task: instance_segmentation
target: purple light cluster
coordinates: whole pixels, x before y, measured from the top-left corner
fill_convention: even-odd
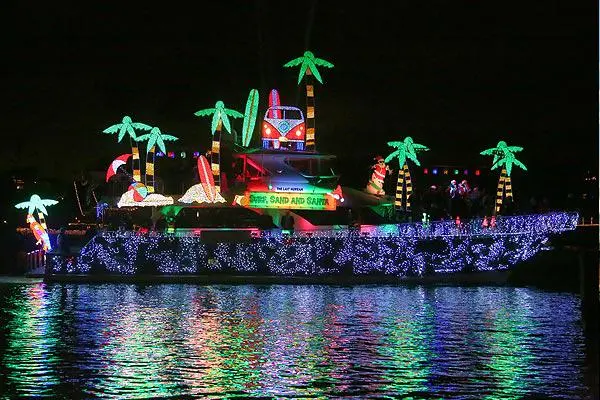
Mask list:
[[[578,218],[577,213],[553,213],[552,214],[504,217],[498,217],[496,228],[483,228],[481,218],[458,226],[452,221],[435,222],[424,226],[420,223],[376,226],[364,226],[359,230],[329,230],[284,234],[279,231],[266,231],[250,242],[238,242],[204,243],[199,236],[164,234],[140,235],[130,232],[101,232],[84,247],[76,260],[51,257],[50,268],[53,273],[103,273],[126,274],[147,273],[170,274],[200,274],[212,271],[261,274],[319,276],[351,273],[357,275],[375,274],[401,276],[421,276],[434,273],[446,273],[466,271],[481,271],[505,269],[536,254],[548,239],[549,234],[575,229]]]

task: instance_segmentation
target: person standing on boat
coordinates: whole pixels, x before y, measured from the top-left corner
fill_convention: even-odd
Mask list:
[[[461,214],[460,210],[461,206],[461,201],[462,199],[460,195],[459,188],[457,183],[455,179],[452,179],[448,188],[449,200],[449,209],[451,218],[454,219]]]

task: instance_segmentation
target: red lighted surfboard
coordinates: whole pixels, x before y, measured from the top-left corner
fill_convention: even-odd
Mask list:
[[[216,195],[216,190],[212,173],[211,167],[207,159],[203,155],[199,155],[197,162],[197,166],[202,186],[208,198],[212,202],[214,202]]]
[[[278,91],[276,89],[272,89],[270,92],[269,97],[269,107],[278,106],[280,106],[280,99]],[[270,110],[269,113],[270,115],[267,117],[272,118],[281,119],[281,111],[279,110]]]

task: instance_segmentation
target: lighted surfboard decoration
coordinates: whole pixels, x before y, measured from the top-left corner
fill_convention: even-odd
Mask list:
[[[225,199],[221,195],[216,189],[211,166],[205,156],[200,155],[197,160],[197,166],[200,179],[200,183],[192,186],[186,192],[179,200],[179,202],[190,204],[194,202],[201,203],[224,203]]]
[[[248,147],[252,138],[256,121],[258,109],[259,99],[259,95],[258,90],[252,89],[249,94],[248,99],[246,105],[243,123],[242,136],[242,144],[244,147]]]
[[[269,118],[275,118],[280,119],[281,117],[281,111],[278,109],[271,109],[271,107],[279,106],[281,105],[280,101],[280,97],[278,92],[275,88],[270,91],[269,98]]]
[[[207,160],[204,156],[200,156],[197,161],[197,165],[198,171],[202,186],[209,200],[209,201],[213,202],[216,197],[216,191],[211,167]]]
[[[126,164],[128,159],[131,157],[131,154],[123,154],[118,157],[114,160],[113,160],[111,164],[107,170],[106,177],[106,182],[108,182],[112,177],[118,173],[118,168]]]

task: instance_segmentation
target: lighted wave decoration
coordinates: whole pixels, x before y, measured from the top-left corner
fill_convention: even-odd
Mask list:
[[[291,236],[275,232],[263,232],[261,237],[248,242],[205,244],[199,237],[162,234],[140,235],[130,232],[101,232],[85,246],[76,260],[66,260],[59,257],[49,257],[50,271],[56,274],[87,274],[92,273],[133,274],[204,274],[213,272],[262,274],[292,276],[316,276],[345,274],[366,275],[422,276],[430,274],[498,270],[506,269],[517,263],[528,259],[538,252],[551,234],[575,229],[578,217],[577,213],[553,213],[541,215],[499,217],[496,228],[480,228],[481,220],[457,227],[453,221],[439,222],[424,226],[420,223],[377,226],[368,229],[312,232],[299,232]]]

